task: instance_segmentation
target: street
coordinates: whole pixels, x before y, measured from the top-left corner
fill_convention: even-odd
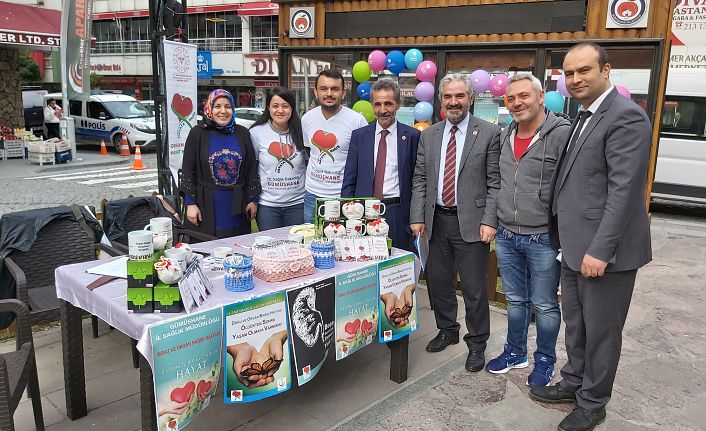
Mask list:
[[[114,200],[128,197],[148,195],[158,190],[156,153],[142,154],[145,170],[132,170],[132,156],[129,161],[114,154],[102,156],[93,148],[85,149],[80,147],[78,155],[84,161],[74,162],[67,166],[60,165],[50,166],[29,165],[27,160],[17,159],[0,160],[0,216],[5,213],[52,206],[78,204],[99,207],[102,199]]]

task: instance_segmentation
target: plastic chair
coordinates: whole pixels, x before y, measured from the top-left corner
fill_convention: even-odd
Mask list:
[[[18,347],[16,351],[0,355],[0,429],[13,431],[15,429],[13,417],[26,387],[31,395],[36,431],[44,430],[44,426],[40,392],[32,334],[29,319],[29,311],[26,305],[20,301],[15,299],[0,300],[0,311],[14,313],[17,320],[17,330],[16,334]]]

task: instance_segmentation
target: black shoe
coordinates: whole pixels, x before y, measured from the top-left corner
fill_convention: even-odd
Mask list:
[[[472,372],[476,372],[480,371],[484,368],[485,364],[484,351],[471,350],[467,358],[465,365],[465,369]]]
[[[604,407],[597,411],[593,412],[579,406],[577,406],[571,413],[562,420],[558,427],[558,431],[588,431],[593,430],[596,426],[604,421],[606,417],[606,411]]]
[[[536,386],[531,388],[530,393],[530,397],[536,400],[547,403],[572,403],[576,401],[576,397],[575,392],[566,390],[558,383],[551,386]]]
[[[450,345],[459,343],[459,338],[458,334],[452,335],[448,332],[440,331],[435,338],[430,341],[425,349],[430,352],[440,352],[446,349]]]

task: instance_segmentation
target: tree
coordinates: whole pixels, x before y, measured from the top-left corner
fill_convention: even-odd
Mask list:
[[[102,79],[102,76],[98,75],[95,73],[91,73],[90,76],[90,85],[91,89],[96,89],[100,88],[101,83]]]
[[[24,53],[20,53],[19,60],[20,68],[20,72],[22,83],[25,84],[32,82],[36,82],[40,80],[41,76],[40,70],[37,64],[30,58]]]

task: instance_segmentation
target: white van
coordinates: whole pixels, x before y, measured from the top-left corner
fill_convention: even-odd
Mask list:
[[[155,147],[156,141],[155,118],[141,103],[131,96],[119,94],[92,94],[88,102],[74,100],[70,102],[70,115],[74,118],[76,139],[78,144],[85,144],[100,145],[100,140],[104,139],[107,146],[112,146],[118,153],[122,140],[122,132],[125,131],[131,151],[133,151],[136,145],[140,145],[142,149]],[[61,105],[62,96],[59,92],[45,95],[44,107],[48,98],[53,98]]]

